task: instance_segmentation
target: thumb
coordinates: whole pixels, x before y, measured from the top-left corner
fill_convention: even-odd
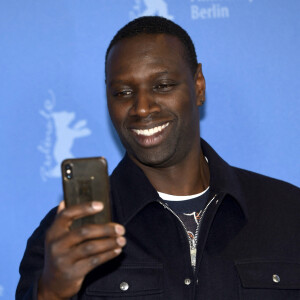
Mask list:
[[[57,210],[57,214],[60,213],[64,208],[65,210],[65,202],[66,201],[62,200],[59,205]]]

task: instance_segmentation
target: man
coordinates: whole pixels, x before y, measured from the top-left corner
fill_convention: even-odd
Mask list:
[[[87,225],[77,230],[68,230],[74,219],[93,214],[104,209],[100,201],[65,209],[64,203],[49,213],[29,240],[20,269],[21,277],[17,291],[17,299],[220,299],[300,299],[300,242],[299,225],[300,193],[298,188],[286,183],[247,171],[232,167],[222,160],[204,140],[200,140],[198,107],[205,102],[205,82],[201,67],[197,62],[194,46],[186,32],[171,21],[158,17],[143,17],[130,22],[117,33],[107,50],[105,69],[108,108],[112,121],[126,150],[126,155],[110,177],[111,195],[114,223],[102,225]]]

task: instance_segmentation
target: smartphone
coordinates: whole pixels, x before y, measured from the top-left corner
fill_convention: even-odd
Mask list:
[[[111,222],[111,211],[109,193],[109,183],[106,158],[100,157],[92,157],[90,158],[66,159],[61,163],[61,169],[63,182],[64,200],[67,207],[77,204],[94,201],[94,200],[103,202],[104,206],[104,210],[97,214],[74,220],[71,229],[78,228],[86,224],[101,224]]]

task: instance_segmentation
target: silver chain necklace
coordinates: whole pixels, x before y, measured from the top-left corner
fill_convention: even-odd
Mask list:
[[[179,221],[182,225],[186,232],[190,248],[191,264],[194,269],[195,269],[196,265],[197,245],[198,236],[201,222],[206,211],[215,198],[216,198],[217,194],[215,194],[212,199],[208,202],[201,214],[197,226],[194,239],[194,243],[190,236],[189,237],[188,231],[185,225],[178,215],[166,204],[162,202],[159,199],[158,201],[162,206],[173,214]]]

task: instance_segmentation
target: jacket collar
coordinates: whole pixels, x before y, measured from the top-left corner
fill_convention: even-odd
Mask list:
[[[114,200],[114,209],[116,210],[121,222],[125,224],[129,222],[137,213],[150,203],[156,201],[159,197],[157,192],[151,184],[141,169],[126,154],[113,172],[110,178],[112,195]],[[247,210],[246,201],[240,186],[239,179],[234,168],[227,164],[212,148],[208,143],[201,139],[201,145],[204,155],[208,158],[210,173],[210,184],[211,190],[219,194],[230,194],[239,204],[246,217],[248,216]]]
[[[237,173],[237,169],[231,166],[220,157],[214,150],[205,140],[201,139],[201,146],[203,153],[207,158],[210,172],[210,188],[217,193],[228,194],[232,196],[238,203],[242,209],[245,216],[247,219],[248,214],[245,195],[242,190],[240,181],[239,177]]]
[[[148,204],[157,200],[159,197],[157,192],[151,184],[148,179],[143,172],[129,157],[127,152],[124,157],[115,169],[110,177],[111,191],[113,198],[113,202],[114,208],[117,212],[118,217],[121,218],[121,222],[125,224],[129,222],[134,216]]]

